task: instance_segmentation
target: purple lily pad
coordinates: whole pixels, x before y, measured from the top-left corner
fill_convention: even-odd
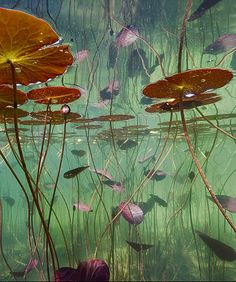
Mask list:
[[[55,280],[57,282],[74,282],[95,281],[99,281],[108,282],[109,280],[110,275],[109,268],[105,261],[101,259],[90,259],[88,260],[80,263],[77,269],[76,269],[69,267],[63,267],[56,271],[56,275]]]
[[[130,224],[134,224],[136,225],[140,224],[143,220],[144,218],[144,214],[142,209],[137,205],[132,203],[128,203],[122,202],[119,206],[119,210],[122,210],[121,214]]]

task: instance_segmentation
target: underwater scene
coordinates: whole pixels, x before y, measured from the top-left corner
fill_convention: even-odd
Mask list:
[[[236,0],[0,0],[0,213],[0,281],[236,281],[236,85],[235,81],[236,63]]]

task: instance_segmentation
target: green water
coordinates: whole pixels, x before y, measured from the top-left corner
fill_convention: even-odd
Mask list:
[[[235,262],[221,261],[194,232],[198,230],[236,249],[235,234],[213,202],[208,199],[209,195],[194,163],[184,136],[179,112],[173,113],[172,126],[168,133],[170,113],[149,113],[144,110],[148,105],[141,104],[142,90],[147,84],[177,73],[179,38],[187,1],[183,0],[55,0],[36,0],[6,1],[0,0],[0,6],[24,11],[46,20],[70,47],[72,55],[84,49],[89,51],[88,57],[80,64],[76,60],[63,75],[49,81],[46,85],[52,85],[84,88],[85,94],[81,98],[69,104],[72,112],[79,113],[82,117],[89,118],[112,114],[133,115],[133,119],[123,121],[107,122],[97,121],[90,124],[101,126],[94,129],[87,127],[75,128],[85,124],[80,122],[46,126],[46,141],[49,146],[43,152],[46,156],[39,181],[40,203],[46,221],[48,217],[49,206],[53,193],[53,184],[59,175],[49,230],[54,244],[60,267],[70,266],[76,268],[80,262],[96,257],[106,261],[110,269],[110,281],[177,281],[212,280],[235,281]],[[32,197],[23,172],[16,160],[9,142],[16,150],[15,133],[10,131],[7,138],[4,123],[0,125],[0,147],[10,166],[19,178],[29,197],[31,221],[29,228],[27,201],[21,187],[4,161],[0,158],[0,193],[2,208],[2,226],[1,230],[2,248],[0,256],[0,281],[22,281],[22,277],[14,277],[9,271],[22,271],[31,258],[39,260],[38,266],[27,274],[26,281],[48,281],[47,268],[53,282],[53,270],[51,256],[47,265],[46,256],[46,239],[37,210],[32,203]],[[236,0],[222,0],[198,20],[186,24],[186,38],[183,51],[182,70],[217,67],[233,71],[230,66],[233,53],[225,52],[218,55],[202,54],[203,49],[223,34],[236,33],[235,14]],[[235,197],[235,139],[227,136],[205,121],[195,121],[187,124],[192,145],[206,177],[215,193]],[[230,83],[215,92],[223,97],[218,103],[199,107],[204,116],[217,115],[211,122],[235,136],[235,117],[220,119],[220,114],[235,114],[235,77]],[[19,125],[23,130],[19,132],[23,152],[29,175],[36,180],[44,129],[44,125]],[[131,225],[121,216],[112,222],[112,209],[122,202],[146,202],[151,194],[157,195],[168,203],[166,208],[156,203],[140,225]],[[155,49],[160,54],[164,54],[163,67],[165,74],[158,65],[145,84],[140,76],[128,78],[127,63],[130,53],[136,48],[141,48],[146,52],[149,66],[155,65]],[[109,47],[122,27],[132,24],[136,26],[142,39],[138,39],[131,45],[120,48],[115,66],[108,69]],[[98,109],[99,93],[113,80],[118,80],[120,84],[119,94],[106,106]],[[124,191],[119,194],[103,183],[103,179],[91,171],[93,168],[109,170],[115,181],[123,182]],[[167,174],[161,182],[149,179],[143,174],[146,169],[159,169]],[[139,253],[127,244],[125,240],[154,245],[149,250]],[[62,177],[66,171],[85,165],[91,166],[76,177],[69,179]],[[30,112],[46,110],[46,106],[29,102],[19,108]],[[116,141],[127,138],[137,142],[136,146],[122,151]],[[92,212],[73,210],[73,204],[80,201],[91,206]],[[201,115],[194,109],[184,111],[187,122]],[[74,149],[83,150],[87,153],[79,158],[70,152]],[[141,164],[139,160],[149,153],[155,156]],[[39,86],[31,85],[18,88],[26,92]],[[192,12],[203,1],[193,0]],[[234,213],[227,212],[228,216],[236,223]],[[188,176],[193,171],[196,176],[192,182]],[[6,196],[16,200],[11,206]],[[59,110],[62,105],[54,105],[52,110]],[[9,123],[7,132],[14,126]],[[2,256],[7,259],[8,267]]]

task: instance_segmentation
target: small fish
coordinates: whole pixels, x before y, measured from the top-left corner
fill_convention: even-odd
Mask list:
[[[231,262],[235,260],[236,260],[236,254],[235,250],[231,247],[227,245],[220,241],[210,237],[207,235],[199,231],[195,231],[198,235],[205,243],[215,254],[216,256],[222,260]]]
[[[112,80],[114,81],[110,81],[109,85],[105,88],[102,90],[101,90],[99,94],[102,101],[109,100],[111,100],[113,97],[118,95],[119,93],[120,86],[120,82],[116,80]]]
[[[227,34],[220,37],[214,42],[206,47],[203,52],[203,54],[212,54],[216,55],[227,51],[231,49],[236,47],[236,34]]]
[[[126,240],[126,241],[135,251],[140,252],[145,251],[153,247],[155,245],[147,244],[140,243],[129,241]]]
[[[115,65],[117,61],[118,57],[118,47],[116,43],[115,42],[111,42],[109,46],[109,54],[107,66],[108,69],[113,68],[114,68]]]
[[[217,198],[220,203],[224,209],[228,210],[229,212],[236,213],[236,198],[231,197],[226,195],[216,195]],[[214,202],[211,196],[207,196],[207,198]]]
[[[76,209],[78,209],[84,212],[90,212],[94,211],[90,208],[92,207],[88,205],[83,203],[84,202],[78,202],[80,203],[74,203],[73,206],[74,211]]]
[[[12,197],[8,196],[3,196],[3,198],[7,203],[11,208],[13,205],[14,205],[15,201]]]
[[[157,203],[160,205],[158,206],[167,207],[167,205],[168,205],[166,201],[156,195],[152,194],[150,194],[151,198]]]
[[[97,169],[90,169],[90,171],[95,173],[99,175],[108,178],[106,179],[112,180],[112,175],[106,170],[99,169],[95,168]]]
[[[88,56],[89,55],[89,51],[87,50],[81,50],[82,51],[78,51],[76,54],[76,58],[78,63],[80,63],[85,60]]]
[[[154,103],[154,99],[144,96],[140,99],[140,104],[145,105],[149,105]]]
[[[86,151],[82,150],[73,149],[72,151],[71,149],[71,153],[76,156],[79,157],[84,157],[82,156],[86,155]]]
[[[124,191],[124,187],[122,183],[120,182],[114,181],[107,179],[109,180],[101,181],[106,185],[107,185],[112,188],[112,190],[119,193]]]
[[[138,143],[137,142],[127,138],[128,139],[122,139],[117,141],[117,144],[121,150],[126,150],[134,147],[137,146]]]
[[[189,178],[192,183],[195,177],[195,173],[192,171],[188,174],[188,178]]]
[[[164,179],[167,175],[166,173],[160,170],[154,171],[149,170],[145,170],[144,173],[145,176],[150,175],[149,178],[154,179],[152,180],[160,181]]]
[[[138,29],[133,25],[129,25],[127,26],[122,28],[122,30],[118,33],[116,37],[116,41],[115,41],[117,46],[120,47],[125,47],[130,45],[138,38],[139,34]]]
[[[208,10],[222,0],[204,0],[197,9],[189,18],[188,20],[189,22],[199,18]]]
[[[64,176],[64,178],[68,179],[72,178],[76,176],[83,171],[89,167],[88,165],[86,166],[84,166],[73,169],[66,172],[65,172],[63,176]]]

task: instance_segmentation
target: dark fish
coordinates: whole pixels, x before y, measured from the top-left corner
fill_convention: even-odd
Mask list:
[[[122,183],[120,182],[114,181],[109,179],[107,180],[102,181],[104,184],[112,188],[112,190],[118,192],[122,192],[124,191],[124,187]]]
[[[156,195],[152,194],[150,194],[151,198],[157,203],[161,206],[163,207],[167,207],[167,205],[168,205],[166,201]]]
[[[204,0],[193,14],[189,17],[188,21],[192,21],[196,19],[201,17],[205,12],[216,4],[222,0]]]
[[[12,207],[14,205],[15,201],[12,197],[8,196],[3,196],[3,198],[7,203],[8,205]]]
[[[83,167],[79,167],[68,171],[63,174],[64,178],[68,179],[72,178],[76,176],[83,171],[89,167],[90,166],[81,166]]]
[[[192,170],[188,175],[188,178],[190,179],[191,183],[195,177],[195,174]]]
[[[115,64],[116,64],[118,56],[118,47],[116,43],[115,42],[111,42],[109,46],[109,56],[107,66],[108,69],[113,68],[114,68]]]
[[[126,66],[128,77],[132,78],[141,75],[143,80],[147,80],[146,83],[149,83],[149,79],[148,74],[150,75],[154,72],[156,67],[159,65],[159,62],[156,58],[156,61],[154,65],[150,67],[149,66],[148,60],[146,54],[146,53],[143,49],[139,48],[135,49],[130,53],[130,54],[129,58],[128,58]],[[164,54],[161,54],[160,56],[160,60],[162,61],[164,56]]]
[[[151,98],[144,96],[140,99],[140,103],[143,105],[149,105],[154,103],[154,100]]]
[[[148,244],[138,243],[130,241],[127,241],[126,239],[126,241],[132,248],[138,252],[144,251],[149,249],[155,245]]]
[[[119,94],[120,84],[118,80],[114,80],[110,81],[108,86],[102,90],[101,90],[99,94],[102,101],[109,100],[110,100]]]
[[[224,209],[228,210],[229,212],[236,213],[236,198],[231,197],[226,195],[216,195],[217,198],[220,203]],[[207,196],[207,198],[214,202],[212,198],[213,197]]]
[[[214,54],[214,55],[225,52],[231,49],[236,47],[236,34],[227,34],[220,37],[214,42],[206,47],[203,52],[205,54]]]
[[[231,63],[230,62],[230,67],[234,70],[236,70],[236,51],[235,51],[232,56]]]
[[[199,231],[196,231],[197,234],[215,254],[216,256],[222,260],[231,262],[235,260],[236,260],[236,254],[235,250],[231,247],[218,240],[214,239],[203,233]]]
[[[73,149],[72,151],[71,149],[71,153],[76,156],[80,157],[84,157],[82,156],[86,155],[86,151],[82,150]]]
[[[155,171],[155,174],[154,171],[149,170],[145,170],[144,173],[145,177],[146,176],[149,174],[150,174],[149,178],[154,179],[152,180],[160,181],[164,179],[167,175],[166,173],[160,170]]]
[[[129,25],[125,27],[117,34],[116,39],[116,41],[115,42],[118,47],[123,47],[131,45],[138,37],[139,35],[138,29],[133,25]]]
[[[138,143],[137,142],[127,138],[127,139],[118,140],[117,143],[117,144],[121,150],[126,150],[134,147],[137,146]]]

